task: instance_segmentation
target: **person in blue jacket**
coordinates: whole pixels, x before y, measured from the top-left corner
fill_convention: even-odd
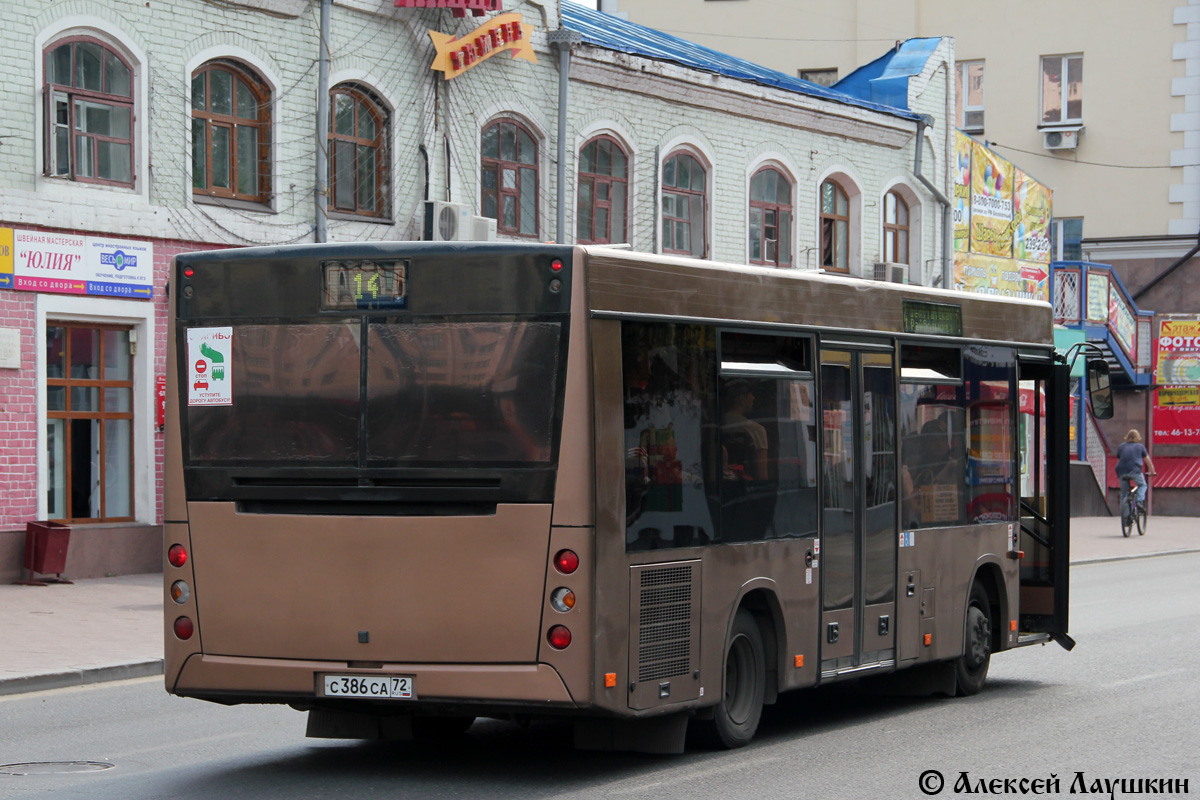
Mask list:
[[[1147,489],[1145,474],[1153,476],[1156,472],[1146,447],[1142,443],[1138,429],[1131,429],[1117,449],[1117,462],[1115,471],[1121,486],[1121,501],[1122,507],[1129,492],[1129,480],[1136,482],[1136,500],[1139,509],[1144,509],[1144,502]]]

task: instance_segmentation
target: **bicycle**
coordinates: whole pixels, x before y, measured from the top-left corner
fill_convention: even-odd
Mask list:
[[[1131,476],[1120,479],[1127,490],[1121,504],[1121,523],[1123,536],[1127,538],[1131,536],[1133,527],[1136,526],[1139,536],[1144,535],[1148,522],[1145,502],[1139,505],[1136,500],[1137,485]],[[1144,477],[1149,491],[1149,483],[1150,473],[1146,473]]]

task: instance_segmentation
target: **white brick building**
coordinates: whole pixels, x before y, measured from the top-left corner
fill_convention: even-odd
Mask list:
[[[316,225],[319,3],[306,0],[64,0],[14,0],[0,9],[9,44],[0,69],[0,329],[20,346],[0,359],[0,491],[0,580],[19,573],[28,520],[63,519],[74,527],[68,573],[76,576],[158,569],[162,449],[155,384],[165,365],[166,274],[172,255],[193,248],[312,241]],[[941,282],[946,239],[942,207],[929,187],[949,197],[952,42],[929,39],[887,103],[841,95],[568,4],[564,26],[581,35],[570,56],[563,173],[565,241],[628,241],[636,249],[873,276],[876,261],[906,261],[910,281]],[[436,52],[428,31],[471,36],[489,17],[454,17],[449,9],[394,8],[391,0],[334,0],[329,43],[333,133],[325,137],[334,171],[327,194],[329,241],[424,237],[426,200],[462,204],[469,216],[497,218],[498,239],[552,240],[558,236],[559,52],[547,39],[564,25],[559,2],[507,1],[501,13],[518,14],[537,63],[497,53],[449,80],[430,68]],[[922,180],[914,172],[918,130],[924,143]]]

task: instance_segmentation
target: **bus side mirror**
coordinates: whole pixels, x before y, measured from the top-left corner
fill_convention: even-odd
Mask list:
[[[1094,416],[1098,419],[1112,419],[1114,409],[1108,363],[1102,359],[1088,359],[1087,364],[1087,384]]]

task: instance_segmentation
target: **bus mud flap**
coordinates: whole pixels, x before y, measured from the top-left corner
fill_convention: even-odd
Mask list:
[[[377,715],[319,708],[309,710],[306,733],[309,738],[375,740],[383,739],[398,741],[413,741],[412,717],[399,715],[383,717]]]
[[[577,720],[574,724],[574,743],[577,750],[635,752],[654,754],[680,754],[684,752],[689,715],[685,713],[673,713],[646,719],[612,719],[606,718]]]

